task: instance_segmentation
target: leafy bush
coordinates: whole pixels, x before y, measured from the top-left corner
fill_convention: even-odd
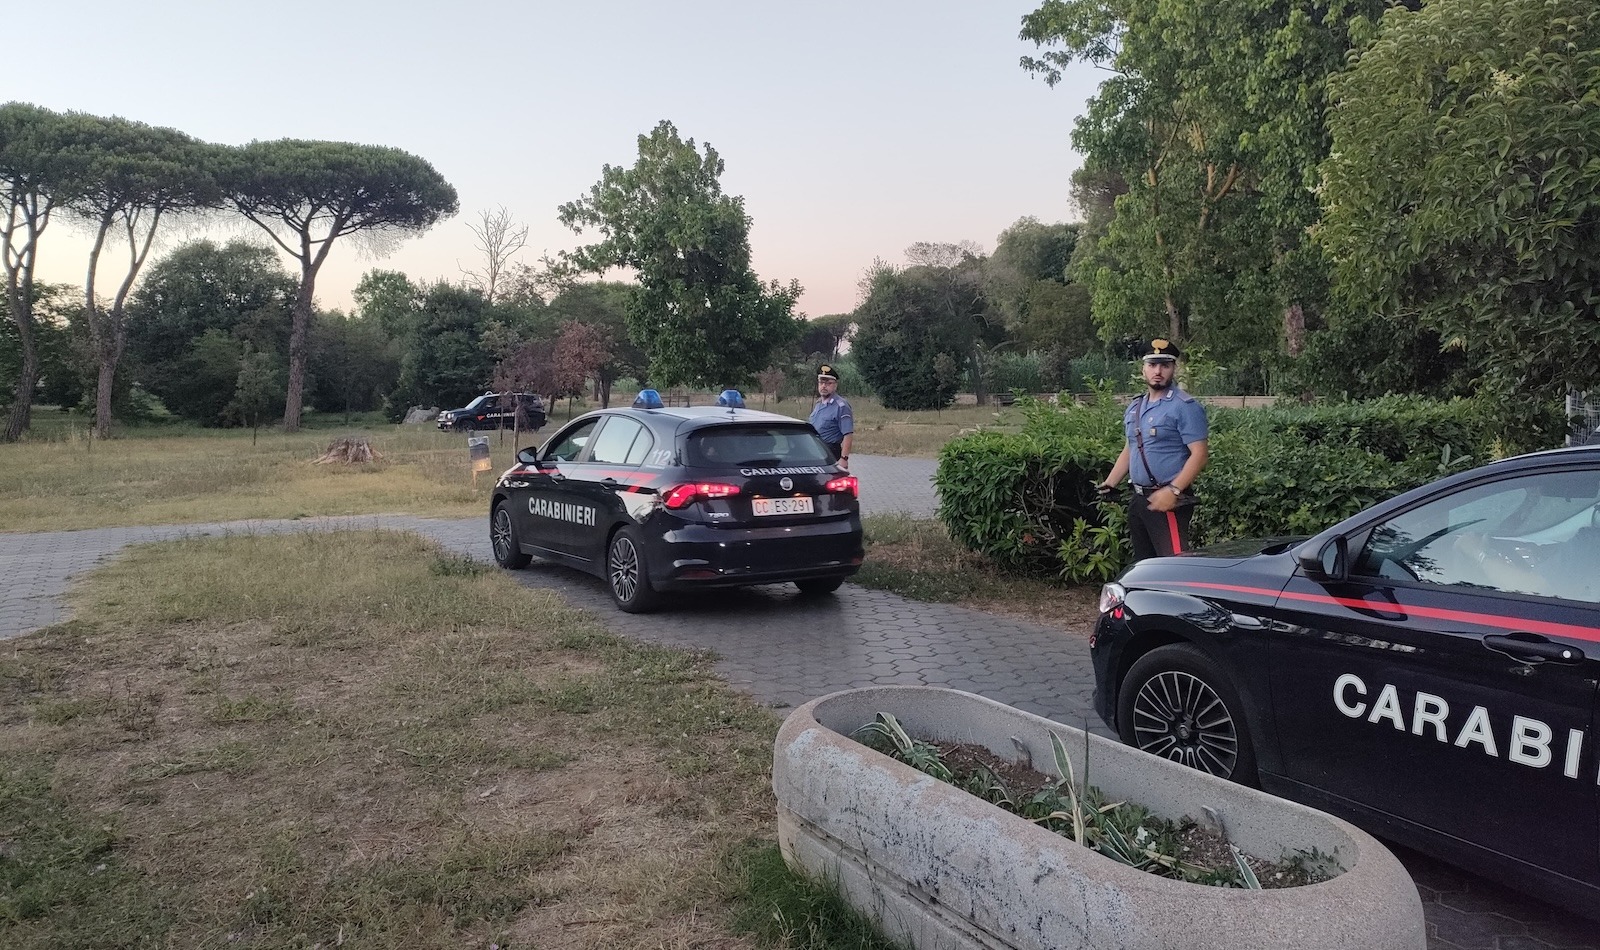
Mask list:
[[[941,452],[935,483],[941,499],[940,515],[951,537],[1006,567],[1041,572],[1059,570],[1061,541],[1071,537],[1079,519],[1094,527],[1104,524],[1094,486],[1120,448],[1117,406],[1107,398],[1087,407],[1073,406],[1061,411],[1029,399],[1018,400],[1026,419],[1021,434],[983,431],[948,442]]]
[[[1211,460],[1198,485],[1202,497],[1193,522],[1196,545],[1242,538],[1312,534],[1381,500],[1454,470],[1482,463],[1497,455],[1486,411],[1472,401],[1433,401],[1412,397],[1389,397],[1371,402],[1258,410],[1211,409]],[[1099,500],[1094,492],[1121,448],[1121,406],[1106,387],[1091,406],[1061,409],[1024,399],[1024,423],[1021,433],[978,432],[946,444],[935,480],[941,496],[940,516],[952,538],[1007,568],[1053,574],[1078,583],[1111,579],[1129,562],[1125,508]]]

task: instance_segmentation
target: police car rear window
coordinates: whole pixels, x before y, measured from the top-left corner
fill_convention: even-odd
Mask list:
[[[791,426],[742,426],[701,429],[690,434],[685,449],[685,463],[691,466],[706,467],[731,466],[815,466],[831,464],[831,456],[827,448],[808,425]]]

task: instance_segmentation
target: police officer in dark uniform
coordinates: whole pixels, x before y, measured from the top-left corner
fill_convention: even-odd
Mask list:
[[[1179,350],[1169,340],[1157,338],[1142,348],[1142,373],[1148,391],[1133,400],[1124,413],[1125,445],[1099,490],[1104,494],[1114,489],[1126,475],[1131,477],[1133,492],[1129,499],[1128,518],[1134,559],[1172,555],[1188,550],[1194,499],[1193,486],[1208,459],[1208,421],[1204,406],[1174,384]]]
[[[824,363],[818,367],[818,395],[809,419],[810,423],[824,443],[826,443],[840,466],[847,469],[853,435],[853,414],[850,404],[837,393],[838,377],[836,369],[830,364]]]

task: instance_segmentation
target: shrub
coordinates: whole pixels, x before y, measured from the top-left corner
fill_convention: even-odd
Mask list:
[[[1119,408],[1107,397],[1090,406],[1070,406],[1060,411],[1032,399],[1019,400],[1026,421],[1020,434],[983,431],[951,441],[942,451],[935,481],[941,499],[940,516],[952,537],[1004,567],[1043,572],[1060,570],[1060,544],[1072,535],[1079,519],[1094,527],[1105,523],[1096,501],[1095,484],[1119,449]]]
[[[1312,534],[1381,500],[1453,470],[1486,461],[1495,454],[1488,414],[1472,402],[1389,397],[1371,402],[1261,410],[1211,410],[1211,460],[1199,484],[1201,499],[1194,521],[1194,543]],[[1092,406],[1057,409],[1031,400],[1022,400],[1025,422],[1020,433],[981,432],[949,442],[942,451],[936,481],[941,497],[940,516],[952,537],[1006,568],[1053,574],[1081,583],[1113,578],[1128,562],[1123,506],[1099,501],[1094,490],[1121,448],[1121,406],[1104,388]]]

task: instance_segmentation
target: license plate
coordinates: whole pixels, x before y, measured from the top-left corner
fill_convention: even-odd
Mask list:
[[[753,499],[753,513],[758,516],[809,514],[814,512],[813,499],[807,496],[788,498],[761,498]]]

